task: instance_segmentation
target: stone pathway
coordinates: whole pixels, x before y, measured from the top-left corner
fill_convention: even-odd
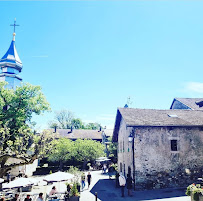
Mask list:
[[[101,171],[93,171],[92,173],[91,171],[92,177],[92,183],[90,187],[90,189],[85,188],[83,192],[81,192],[81,194],[80,201],[95,201],[95,192],[99,193],[98,194],[98,201],[145,201],[149,200],[158,201],[190,201],[190,197],[186,196],[185,195],[185,190],[183,189],[167,189],[155,190],[141,191],[137,191],[133,192],[133,197],[128,197],[127,194],[127,189],[125,192],[125,197],[123,198],[120,196],[121,192],[119,188],[115,188],[115,180],[110,180],[108,176],[109,175],[103,175]]]

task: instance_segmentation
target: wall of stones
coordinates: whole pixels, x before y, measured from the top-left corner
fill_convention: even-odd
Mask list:
[[[122,119],[118,139],[119,144],[118,149],[118,163],[119,169],[126,175],[128,172],[128,167],[131,167],[131,175],[133,176],[132,169],[133,171],[132,154],[132,143],[128,142],[128,137],[134,128],[135,134],[135,159],[134,157],[135,165],[135,174],[136,176],[135,181],[137,189],[169,188],[172,187],[184,187],[194,182],[199,177],[203,177],[203,132],[201,128],[193,127],[135,127],[137,128],[127,127],[124,121]],[[171,140],[177,140],[177,151],[171,151]]]
[[[199,177],[203,177],[202,167],[203,169],[203,133],[200,128],[190,127],[191,128],[181,127],[151,127],[143,128],[145,127],[135,129],[135,139],[135,154],[136,184],[142,188],[146,189],[159,188],[164,188],[186,186],[192,183]],[[177,151],[171,151],[171,140],[177,140]]]

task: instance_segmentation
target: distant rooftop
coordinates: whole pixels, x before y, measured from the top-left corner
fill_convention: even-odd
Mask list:
[[[56,129],[56,133],[58,133],[60,137],[63,137],[68,138],[73,140],[80,139],[87,139],[100,140],[101,142],[102,138],[102,131],[96,130],[77,129],[73,129],[71,132],[71,129]],[[113,130],[109,129],[105,129],[104,131],[107,136],[112,136],[113,132]],[[53,132],[54,132],[54,129],[49,129]]]
[[[174,98],[173,102],[170,108],[171,109],[173,109],[174,105],[175,102],[177,101],[183,104],[187,107],[189,108],[187,109],[196,110],[203,110],[203,107],[200,107],[198,103],[201,103],[203,100],[203,98]]]

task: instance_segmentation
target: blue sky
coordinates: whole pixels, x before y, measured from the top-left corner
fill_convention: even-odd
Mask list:
[[[20,26],[16,28],[16,47],[24,66],[21,75],[23,81],[36,85],[40,85],[52,109],[53,113],[47,113],[42,117],[35,118],[38,128],[44,128],[49,120],[53,119],[54,111],[62,109],[70,110],[85,122],[98,122],[113,129],[117,107],[123,107],[129,95],[133,103],[130,107],[140,108],[169,109],[174,97],[203,97],[203,81],[202,77],[203,61],[203,1],[72,1],[41,1],[31,2],[21,1],[10,2],[0,1],[1,10],[0,15],[1,32],[0,43],[0,57],[4,55],[11,43],[13,28],[9,26],[15,19]]]

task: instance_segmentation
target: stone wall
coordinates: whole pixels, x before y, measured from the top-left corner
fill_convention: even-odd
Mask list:
[[[194,182],[199,177],[203,177],[203,132],[201,128],[195,127],[134,127],[136,128],[128,127],[122,119],[118,139],[119,145],[118,162],[119,170],[121,170],[121,164],[122,166],[122,172],[126,175],[128,172],[128,167],[131,167],[131,175],[133,176],[132,169],[133,171],[132,154],[132,143],[128,142],[128,137],[133,129],[135,133],[135,159],[134,157],[135,165],[135,176],[136,188],[145,189],[179,187],[184,187]],[[177,140],[177,151],[171,151],[171,140]]]

